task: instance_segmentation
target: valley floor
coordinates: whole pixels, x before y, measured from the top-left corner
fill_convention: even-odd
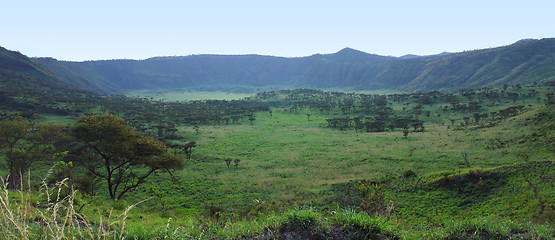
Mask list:
[[[467,110],[454,110],[457,105],[437,100],[423,105],[413,99],[386,102],[393,119],[403,117],[424,123],[422,129],[388,127],[383,132],[355,126],[359,113],[323,110],[315,108],[274,103],[287,98],[267,100],[271,106],[267,111],[258,111],[251,116],[220,124],[179,124],[174,127],[177,138],[167,139],[168,143],[184,143],[194,141],[196,145],[186,167],[169,175],[156,175],[122,201],[109,202],[105,193],[101,191],[95,196],[80,195],[74,200],[79,213],[88,217],[94,225],[110,214],[116,215],[125,212],[124,219],[113,221],[127,224],[120,229],[129,239],[172,238],[226,239],[230,238],[243,239],[464,239],[468,238],[489,239],[552,239],[555,235],[553,226],[555,212],[554,107],[535,98],[496,101],[459,98],[465,106],[476,100],[483,108],[474,112],[487,115],[481,120]],[[344,119],[350,123],[341,129],[332,125],[330,119]],[[34,171],[46,174],[50,162],[36,164]],[[25,197],[6,192],[6,200],[24,202]],[[135,202],[142,202],[127,213],[125,207]],[[365,116],[368,125],[379,118]],[[40,200],[40,196],[29,192],[29,198]],[[60,117],[48,117],[47,121],[59,121]],[[8,206],[4,214],[10,209],[16,211],[17,206]],[[34,175],[32,181],[37,182],[41,179]],[[156,133],[152,126],[147,134]],[[510,110],[511,114],[499,117]],[[12,228],[4,231],[17,231]]]

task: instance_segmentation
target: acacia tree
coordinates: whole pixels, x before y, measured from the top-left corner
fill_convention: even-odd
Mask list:
[[[175,149],[179,149],[182,150],[185,154],[188,161],[190,161],[192,156],[193,148],[196,147],[196,143],[195,141],[191,141],[186,144],[170,144],[167,146]]]
[[[72,129],[73,136],[83,144],[84,148],[83,156],[85,156],[83,163],[93,175],[106,181],[109,194],[112,199],[121,199],[124,195],[144,182],[146,178],[160,171],[168,171],[182,169],[184,165],[183,161],[174,155],[168,153],[165,145],[161,142],[133,131],[128,127],[123,119],[110,115],[96,115],[92,116],[81,117]]]
[[[35,124],[30,122],[18,114],[12,114],[4,117],[0,122],[0,145],[7,148],[6,158],[9,169],[9,179],[8,184],[10,189],[17,190],[22,184],[24,174],[31,166],[31,164],[53,152],[52,142],[58,138],[63,134],[62,127],[55,125]]]
[[[403,129],[403,136],[406,140],[408,136],[410,131],[409,130],[408,126],[405,126]]]
[[[250,117],[249,115],[249,120],[251,124],[252,125],[253,125],[255,120],[256,120],[254,116],[252,114]]]

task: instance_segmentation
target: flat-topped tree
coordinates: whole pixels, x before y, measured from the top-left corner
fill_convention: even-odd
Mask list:
[[[253,116],[255,115],[250,115],[249,118],[250,124],[253,125],[254,125],[254,121],[257,119]]]
[[[50,157],[53,152],[51,145],[54,141],[62,136],[64,131],[61,126],[32,123],[18,114],[10,114],[0,118],[0,146],[7,148],[6,157],[9,173],[9,177],[8,184],[10,189],[14,190],[18,190],[22,183],[24,175],[33,163],[44,158]]]
[[[112,199],[121,199],[125,194],[134,189],[141,184],[150,176],[155,172],[176,170],[184,167],[183,161],[174,155],[168,153],[165,145],[161,142],[131,130],[123,119],[110,115],[96,115],[92,116],[81,117],[71,130],[74,137],[84,144],[86,151],[83,155],[85,159],[82,162],[93,175],[106,181],[109,194]]]

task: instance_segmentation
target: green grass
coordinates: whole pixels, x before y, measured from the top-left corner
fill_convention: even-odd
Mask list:
[[[440,107],[450,103],[438,101],[423,106],[423,111],[430,111],[430,116],[421,113],[417,119],[424,120],[426,130],[422,132],[410,132],[406,140],[400,130],[374,133],[328,128],[326,118],[343,116],[337,112],[321,113],[317,110],[305,108],[291,112],[288,107],[272,107],[272,116],[267,112],[257,112],[253,125],[245,118],[234,124],[200,125],[198,132],[190,125],[177,125],[178,133],[188,141],[196,141],[192,159],[183,170],[174,173],[173,178],[166,175],[155,176],[121,202],[109,203],[102,185],[98,195],[82,208],[80,213],[90,216],[92,221],[99,221],[99,216],[107,216],[112,208],[121,211],[127,205],[149,198],[128,214],[126,225],[129,238],[146,239],[167,237],[176,239],[189,238],[278,238],[288,234],[305,237],[316,236],[321,238],[343,236],[354,239],[372,236],[380,238],[428,239],[503,238],[518,236],[547,239],[553,235],[554,203],[553,178],[555,171],[553,163],[552,122],[553,108],[539,103],[534,97],[511,102],[481,100],[482,112],[498,111],[514,105],[525,105],[524,112],[492,124],[463,124],[463,118],[472,113],[464,112],[442,111]],[[399,113],[418,105],[411,99],[399,102],[389,101],[388,105]],[[71,123],[71,119],[48,115],[42,121]],[[46,162],[35,166],[33,180],[49,167]],[[546,115],[547,122],[535,123],[535,117],[540,112]],[[241,159],[237,165],[226,166],[225,158]],[[465,151],[468,155],[469,168],[461,155]],[[461,97],[463,104],[471,101]],[[311,113],[309,122],[305,112]],[[409,171],[415,174],[403,176]]]
[[[157,187],[168,194],[164,197],[170,212],[186,218],[203,216],[212,220],[254,218],[262,213],[283,211],[292,207],[315,206],[325,209],[333,209],[337,204],[337,193],[333,191],[334,185],[364,179],[376,179],[393,176],[398,177],[410,169],[420,176],[444,172],[450,174],[467,171],[461,153],[467,152],[472,169],[487,169],[503,166],[550,160],[553,154],[547,149],[530,152],[530,145],[518,141],[531,132],[532,124],[528,119],[538,112],[535,107],[518,116],[510,118],[493,127],[461,130],[448,129],[450,124],[441,122],[427,124],[425,132],[411,132],[406,140],[399,131],[378,133],[356,132],[352,130],[342,131],[326,127],[325,115],[314,114],[309,122],[306,115],[273,109],[273,117],[266,113],[258,113],[253,126],[246,120],[237,124],[210,126],[201,126],[198,135],[191,126],[181,126],[178,131],[189,140],[195,140],[198,146],[194,150],[193,161],[188,163],[188,167],[178,173],[179,180],[175,184],[163,179],[157,180]],[[426,207],[436,205],[432,200],[426,203],[423,199],[451,199],[448,191],[440,189],[424,194],[421,199],[406,199],[412,201],[424,201],[424,206],[398,215],[404,221],[425,221],[426,217],[438,219],[434,214],[435,209],[426,209],[425,214],[417,212]],[[509,208],[503,209],[503,201],[487,207],[501,208],[501,212],[492,215],[500,216],[510,215],[513,210]],[[465,213],[466,209],[444,209],[448,216],[456,217]],[[227,168],[224,158],[238,158],[242,161],[236,167],[232,164]],[[135,197],[146,197],[150,194],[145,189]],[[461,200],[446,201],[445,207]],[[532,215],[523,210],[519,217]],[[152,204],[153,212],[160,206]],[[503,146],[498,146],[497,142],[502,142]],[[530,197],[528,190],[524,196]]]
[[[75,118],[65,116],[53,115],[42,115],[43,117],[40,121],[49,124],[57,124],[70,125],[76,123]]]
[[[254,93],[237,93],[218,91],[214,92],[196,91],[188,90],[184,89],[182,90],[135,90],[127,92],[125,95],[129,97],[148,98],[156,101],[161,100],[168,102],[184,102],[194,100],[237,100],[252,96]]]

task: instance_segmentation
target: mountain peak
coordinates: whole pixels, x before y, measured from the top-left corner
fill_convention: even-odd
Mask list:
[[[345,47],[333,55],[336,55],[368,55],[372,55],[365,52],[360,51],[349,47]]]
[[[380,59],[380,60],[384,59],[389,58],[389,57],[372,54],[357,50],[349,47],[345,47],[336,53],[329,55],[331,56],[335,59],[341,61],[349,62],[356,61],[362,61],[375,60]]]

